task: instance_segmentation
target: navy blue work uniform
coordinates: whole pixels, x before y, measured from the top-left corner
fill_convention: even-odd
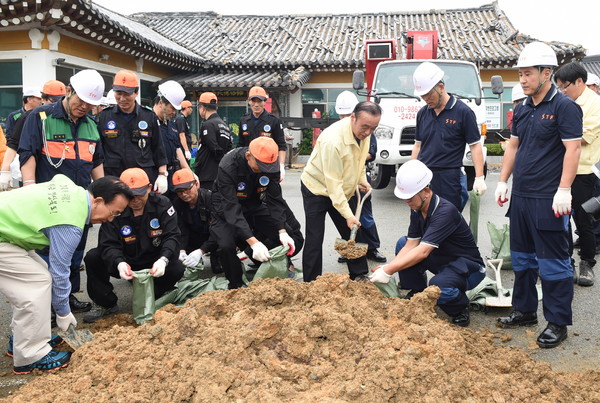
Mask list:
[[[191,151],[192,147],[192,141],[191,130],[188,122],[186,117],[182,113],[178,113],[175,119],[175,123],[178,131],[178,133],[184,133],[186,141],[187,149]]]
[[[248,147],[250,142],[257,137],[262,136],[271,137],[276,143],[280,151],[286,151],[287,149],[283,127],[280,119],[276,116],[264,110],[262,114],[258,117],[255,117],[253,113],[248,113],[242,116],[240,120],[240,133],[237,147]]]
[[[480,141],[480,136],[474,112],[463,102],[451,94],[450,99],[438,116],[433,108],[424,107],[419,110],[417,117],[415,140],[421,143],[417,159],[423,162],[433,173],[431,184],[432,191],[456,206],[458,210],[462,212],[461,193],[462,162],[465,149],[465,144],[472,145]]]
[[[168,180],[168,191],[165,195],[174,201],[176,196],[173,188],[172,179],[173,173],[181,168],[179,160],[178,161],[176,150],[182,148],[176,124],[174,120],[170,120],[166,123],[157,117],[156,121],[158,125],[164,148],[167,162]]]
[[[422,243],[430,245],[436,248],[427,258],[412,267],[399,272],[401,288],[419,292],[425,289],[427,285],[426,270],[434,274],[428,285],[437,285],[442,291],[438,301],[440,308],[450,316],[455,316],[468,307],[469,301],[465,292],[479,284],[485,276],[485,267],[471,230],[463,217],[453,204],[437,195],[433,194],[426,217],[419,211],[412,210],[407,237],[400,238],[396,246],[396,254],[405,246],[407,239],[418,240]]]
[[[279,183],[279,173],[254,173],[249,166],[245,155],[249,148],[245,147],[234,149],[224,156],[220,163],[212,197],[212,218],[211,233],[218,245],[222,265],[231,289],[243,286],[242,274],[242,267],[236,252],[238,245],[243,251],[247,246],[246,240],[254,236],[255,232],[259,232],[269,239],[274,240],[279,244],[279,230],[285,229],[285,210],[286,206]],[[264,245],[270,248],[278,245]]]
[[[364,202],[362,207],[360,219],[362,236],[364,240],[368,245],[368,250],[371,251],[380,248],[380,240],[375,222],[374,220],[372,206],[372,197],[368,197]],[[370,145],[368,154],[371,155],[373,160],[377,153],[377,145],[376,136],[370,136]],[[367,179],[371,185],[371,178],[367,170]],[[367,160],[366,163],[370,162],[372,160]]]
[[[215,111],[201,125],[200,132],[201,146],[197,153],[194,165],[194,170],[199,179],[201,188],[206,188],[212,190],[217,174],[219,163],[223,157],[232,147],[232,137],[228,126],[219,116]]]
[[[12,131],[16,122],[22,114],[26,112],[23,107],[10,113],[9,114],[6,120],[5,135],[6,138],[8,139],[12,133]]]
[[[133,271],[150,269],[155,261],[163,256],[169,259],[163,277],[154,278],[155,299],[172,289],[183,275],[185,268],[178,258],[180,250],[180,236],[175,209],[169,199],[161,195],[150,192],[142,215],[134,216],[133,210],[127,207],[122,214],[110,222],[104,222],[100,228],[98,247],[91,250],[85,255],[86,271],[88,278],[87,288],[90,298],[97,304],[105,308],[110,308],[116,305],[118,300],[110,281],[110,277],[120,278],[117,266],[122,262],[128,263]]]
[[[167,163],[164,146],[160,138],[160,133],[155,113],[149,108],[136,103],[133,113],[125,113],[116,105],[105,108],[98,116],[98,129],[100,133],[105,157],[104,168],[105,174],[119,177],[124,170],[129,168],[138,167],[144,170],[148,176],[151,183],[155,182],[159,167]]]
[[[516,106],[514,111],[512,137],[518,138],[519,146],[516,154],[513,172],[512,197],[507,215],[510,219],[510,243],[512,264],[515,272],[515,282],[512,303],[514,309],[523,312],[537,312],[538,298],[535,284],[539,275],[542,287],[544,315],[547,321],[559,326],[572,325],[573,272],[568,246],[568,216],[555,217],[552,207],[553,198],[559,186],[565,152],[564,141],[582,141],[582,110],[573,100],[561,93],[553,85],[539,105],[534,105],[531,96]]]

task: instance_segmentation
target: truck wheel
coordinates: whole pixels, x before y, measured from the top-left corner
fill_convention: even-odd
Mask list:
[[[367,171],[371,178],[371,186],[375,189],[382,189],[387,187],[390,181],[390,179],[394,171],[394,165],[383,165],[375,163],[369,163],[367,166]]]

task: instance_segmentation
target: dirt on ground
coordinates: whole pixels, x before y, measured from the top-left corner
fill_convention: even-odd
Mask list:
[[[269,402],[314,401],[326,402],[441,401],[501,402],[527,400],[539,402],[600,402],[600,372],[572,373],[553,372],[549,364],[537,361],[521,349],[503,346],[504,331],[478,332],[453,326],[438,317],[434,308],[440,289],[431,286],[410,300],[385,298],[373,284],[350,281],[347,275],[326,274],[313,283],[300,283],[282,279],[258,280],[245,289],[211,292],[198,296],[180,308],[169,306],[157,312],[154,321],[138,327],[124,316],[112,320],[113,327],[95,328],[95,339],[75,352],[69,368],[38,377],[14,392],[6,401],[25,402],[89,401],[100,402],[150,401],[189,402]]]

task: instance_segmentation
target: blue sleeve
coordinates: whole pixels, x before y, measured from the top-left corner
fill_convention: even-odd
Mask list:
[[[34,111],[29,114],[24,123],[19,142],[18,151],[20,163],[21,166],[25,164],[32,156],[37,159],[37,157],[41,150],[42,146],[42,139],[41,120],[38,113]]]
[[[71,261],[73,254],[80,242],[83,232],[81,228],[69,225],[59,225],[50,227],[41,230],[50,241],[49,265],[49,269],[52,279],[52,305],[58,315],[64,316],[71,312],[69,305],[69,296],[71,292],[71,285],[69,280]]]
[[[575,140],[581,139],[583,132],[583,113],[581,107],[575,102],[569,99],[561,105],[558,116],[558,129],[560,134],[561,140]]]

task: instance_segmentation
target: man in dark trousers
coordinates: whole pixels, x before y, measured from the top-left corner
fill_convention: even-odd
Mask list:
[[[278,146],[279,152],[280,174],[280,181],[284,179],[285,173],[285,161],[287,148],[281,120],[276,116],[266,111],[265,107],[268,97],[266,91],[261,87],[256,86],[251,88],[248,94],[248,103],[252,112],[244,115],[240,120],[240,131],[238,147],[247,147],[252,140],[258,137],[263,136],[272,138]]]
[[[206,92],[201,94],[199,99],[198,110],[200,117],[204,120],[201,126],[199,138],[201,145],[197,153],[194,166],[194,170],[200,182],[200,187],[205,189],[212,190],[214,182],[217,176],[217,172],[219,163],[223,157],[232,147],[232,139],[228,125],[221,119],[217,112],[218,104],[217,96],[211,92]]]
[[[209,228],[211,219],[210,213],[212,194],[210,190],[201,187],[196,175],[189,169],[185,168],[175,172],[172,179],[175,192],[178,196],[173,203],[177,213],[178,223],[181,233],[181,238],[179,260],[187,267],[194,267],[198,265],[204,254],[211,251],[211,268],[214,274],[222,272],[216,253],[216,244],[210,236]]]
[[[222,266],[228,280],[230,289],[238,288],[245,285],[242,279],[242,267],[236,252],[238,245],[242,251],[249,244],[252,250],[252,256],[256,261],[264,262],[270,259],[269,248],[254,235],[255,230],[271,240],[278,239],[282,245],[290,245],[289,256],[295,252],[295,243],[285,229],[285,211],[286,205],[283,199],[279,182],[278,146],[271,138],[261,136],[251,141],[249,147],[237,148],[226,155],[221,161],[213,192],[212,205],[214,213],[211,233],[218,245]],[[268,245],[272,248],[277,245]]]
[[[122,173],[120,179],[130,187],[134,196],[122,214],[115,214],[114,220],[103,224],[100,229],[98,247],[89,251],[85,257],[86,268],[88,279],[88,293],[97,306],[84,315],[84,322],[91,323],[118,312],[117,297],[110,282],[110,276],[130,280],[135,276],[132,272],[150,268],[150,273],[155,277],[154,282],[155,297],[158,298],[168,291],[172,290],[179,279],[183,276],[184,266],[179,260],[180,236],[175,209],[169,199],[151,191],[152,186],[146,173],[140,168],[129,168]]]
[[[193,111],[193,106],[191,102],[187,100],[181,101],[181,108],[180,113],[178,113],[175,119],[175,124],[179,133],[179,137],[180,143],[183,149],[184,155],[187,161],[189,162],[191,158],[192,140],[192,135],[190,127],[187,119]]]

